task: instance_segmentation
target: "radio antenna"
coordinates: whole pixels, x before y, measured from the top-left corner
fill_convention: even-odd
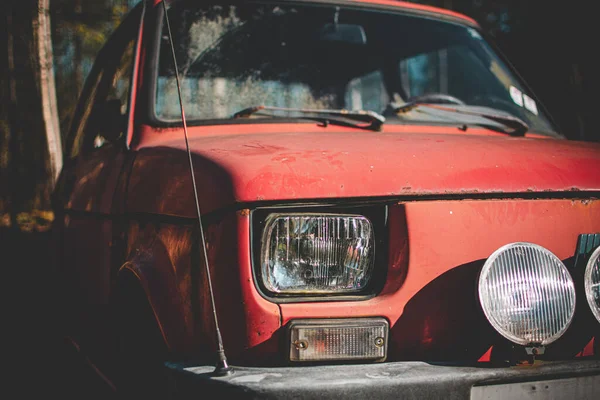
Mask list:
[[[163,0],[164,17],[166,24],[173,62],[182,121],[186,147],[189,163],[198,221],[200,232],[202,248],[202,252],[204,256],[204,260],[213,315],[214,319],[216,335],[216,339],[218,347],[217,354],[218,360],[213,375],[222,376],[233,374],[233,368],[229,366],[227,360],[219,327],[209,265],[207,253],[200,206],[194,171],[193,161],[189,145],[187,126],[183,102],[177,62],[166,4]]]

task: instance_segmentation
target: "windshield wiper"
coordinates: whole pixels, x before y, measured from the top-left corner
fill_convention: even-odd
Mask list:
[[[337,110],[315,109],[287,108],[260,105],[252,107],[246,108],[233,114],[232,118],[244,118],[260,112],[269,116],[276,117],[279,116],[268,112],[271,111],[276,112],[280,111],[290,113],[308,114],[300,117],[295,116],[291,118],[313,119],[323,122],[325,125],[329,123],[366,129],[380,132],[385,121],[385,117],[375,112],[368,110]],[[366,125],[355,124],[356,121],[365,123]]]
[[[416,102],[400,105],[402,106],[392,106],[393,111],[397,114],[405,113],[417,107],[425,107],[444,111],[457,113],[463,115],[467,115],[485,118],[501,124],[510,129],[501,131],[512,136],[524,136],[529,129],[528,125],[525,122],[518,118],[507,114],[495,113],[492,108],[489,113],[486,109],[486,111],[477,111],[463,108],[468,106],[458,106],[450,107],[443,105]],[[481,125],[481,123],[476,123],[477,125]]]

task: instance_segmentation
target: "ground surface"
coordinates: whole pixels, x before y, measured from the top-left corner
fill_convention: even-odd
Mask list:
[[[8,338],[4,348],[12,361],[13,371],[17,373],[8,383],[15,386],[18,393],[10,398],[104,399],[114,398],[111,392],[81,360],[76,350],[63,339],[57,319],[59,314],[56,299],[57,277],[51,264],[50,239],[50,231],[37,232],[34,228],[28,232],[0,226],[0,264],[4,273],[2,281],[5,287],[5,307],[8,312],[8,323],[3,324],[4,332],[8,331]]]

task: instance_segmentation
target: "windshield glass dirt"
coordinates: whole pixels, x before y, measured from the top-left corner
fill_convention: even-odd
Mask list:
[[[446,102],[449,94],[450,103],[489,107],[507,112],[521,119],[529,125],[530,130],[542,133],[556,131],[533,96],[494,52],[475,29],[444,21],[395,13],[330,6],[268,4],[208,5],[190,1],[179,1],[170,6],[169,12],[187,116],[190,123],[229,118],[239,110],[260,105],[290,108],[370,110],[385,115],[388,123],[456,123],[456,119],[445,121],[426,112],[414,111],[397,116],[390,111],[390,104],[401,104],[421,99],[433,102]],[[161,121],[176,121],[180,118],[173,64],[165,26],[160,43],[154,114]]]

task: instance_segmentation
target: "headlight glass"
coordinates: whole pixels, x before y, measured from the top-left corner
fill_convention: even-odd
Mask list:
[[[343,294],[362,292],[368,285],[372,277],[375,250],[372,224],[366,217],[357,215],[336,215],[300,213],[296,214],[272,214],[267,218],[262,240],[261,261],[262,282],[268,291],[278,294],[338,293]]]
[[[562,336],[570,324],[575,313],[575,290],[573,280],[564,264],[550,251],[540,246],[529,243],[514,243],[502,247],[492,254],[485,263],[479,279],[479,297],[485,315],[495,329],[506,338],[519,345],[547,345]]]
[[[596,319],[600,322],[600,247],[598,247],[592,254],[589,260],[586,268],[584,282],[586,295],[588,303]]]

